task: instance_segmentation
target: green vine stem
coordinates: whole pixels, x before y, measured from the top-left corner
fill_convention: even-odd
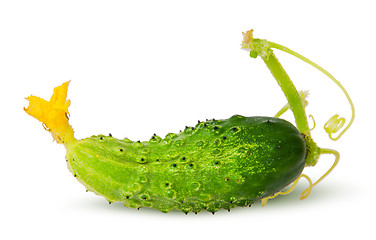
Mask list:
[[[289,107],[294,114],[296,124],[299,131],[307,136],[311,136],[307,118],[305,110],[299,94],[289,77],[276,57],[272,51],[267,55],[261,57],[269,69],[281,88],[285,95],[288,101]]]
[[[297,100],[297,91],[286,73],[276,58],[271,48],[274,48],[290,54],[298,58],[316,68],[330,78],[344,93],[350,105],[352,114],[349,122],[345,128],[339,133],[337,137],[333,137],[332,134],[337,132],[345,125],[345,119],[336,114],[329,119],[324,126],[325,131],[328,133],[330,139],[334,141],[338,140],[351,126],[355,118],[355,109],[352,101],[349,95],[343,86],[327,71],[307,58],[288,48],[279,44],[265,40],[259,39],[253,39],[253,29],[242,34],[245,36],[241,47],[250,51],[250,56],[254,58],[261,56],[286,95],[290,108],[294,114],[297,127],[301,132],[310,136],[310,134],[307,130],[307,119],[304,110],[304,106],[302,107]]]
[[[250,51],[250,56],[254,58],[260,56],[263,60],[269,69],[281,88],[287,98],[289,107],[294,115],[296,124],[299,131],[305,135],[309,137],[311,136],[307,118],[304,105],[300,96],[297,90],[284,69],[274,54],[268,41],[260,39],[253,39],[253,29],[244,33],[243,32],[244,39],[242,43],[242,48]]]

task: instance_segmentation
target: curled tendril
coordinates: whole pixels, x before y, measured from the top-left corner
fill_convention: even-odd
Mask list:
[[[336,114],[329,119],[324,126],[325,131],[328,133],[329,137],[333,140],[335,140],[336,139],[332,137],[332,133],[335,133],[344,126],[346,120],[344,119],[346,118],[339,118],[339,116],[340,115]]]
[[[316,123],[313,116],[311,115],[309,115],[310,119],[311,117],[313,122],[313,127],[309,129],[311,130],[314,130],[315,126],[316,128]]]
[[[272,199],[278,196],[279,195],[285,195],[291,193],[296,187],[300,178],[304,178],[308,181],[309,185],[309,187],[300,194],[299,199],[302,200],[306,199],[310,194],[314,185],[311,180],[307,175],[303,174],[302,174],[294,181],[289,189],[283,192],[281,191],[276,193],[272,196],[266,197],[262,199],[261,198],[261,203],[262,207],[264,207],[269,199]]]

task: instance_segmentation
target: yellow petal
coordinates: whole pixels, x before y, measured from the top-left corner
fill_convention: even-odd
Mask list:
[[[72,127],[69,125],[68,118],[69,113],[68,109],[70,105],[70,100],[67,100],[67,93],[69,81],[64,83],[60,86],[54,88],[53,94],[49,102],[39,97],[31,95],[30,97],[26,98],[29,102],[29,106],[23,110],[27,113],[43,123],[46,127],[51,133],[54,139],[59,143],[63,143],[65,144],[70,142],[75,141],[74,134]]]

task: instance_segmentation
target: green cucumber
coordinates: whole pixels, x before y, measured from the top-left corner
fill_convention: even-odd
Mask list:
[[[337,137],[331,136],[344,126],[345,119],[335,115],[329,119],[324,128],[332,140],[337,140],[348,130],[354,119],[355,114],[352,102],[346,91],[336,79],[321,67],[295,52],[281,45],[264,40],[254,39],[251,30],[243,34],[242,48],[250,52],[250,56],[254,58],[260,56],[264,61],[286,96],[288,103],[273,117],[245,117],[237,115],[225,120],[208,120],[193,127],[187,127],[179,134],[169,133],[163,138],[153,135],[149,141],[135,142],[128,139],[119,140],[110,136],[99,135],[79,140],[75,139],[73,130],[68,121],[70,101],[66,99],[69,81],[54,89],[54,93],[49,101],[35,96],[28,97],[29,105],[24,111],[40,121],[58,143],[64,144],[67,150],[66,159],[68,167],[75,177],[90,191],[105,197],[109,203],[120,201],[126,206],[135,208],[152,207],[164,212],[179,210],[185,213],[206,210],[213,213],[222,208],[229,210],[236,206],[248,206],[260,199],[263,207],[268,200],[277,196],[290,193],[296,186],[301,177],[308,179],[309,187],[301,194],[300,199],[307,198],[313,187],[332,171],[339,161],[339,153],[335,150],[319,147],[312,139],[305,109],[307,92],[298,92],[271,49],[275,48],[289,53],[312,65],[332,79],[346,95],[352,110],[352,119]],[[308,176],[302,173],[304,167],[316,165],[321,154],[331,154],[335,156],[335,160],[331,168],[313,184]],[[293,112],[297,127],[279,117],[289,109]],[[290,184],[290,190],[281,191]]]
[[[169,133],[164,139],[154,135],[148,142],[134,142],[127,139],[119,140],[111,136],[93,136],[76,142],[68,146],[66,158],[69,168],[77,179],[85,185],[87,189],[105,197],[109,202],[122,201],[125,206],[137,208],[145,206],[158,209],[163,212],[177,209],[187,213],[192,211],[198,212],[204,209],[213,213],[221,208],[230,209],[236,206],[247,206],[256,201],[276,193],[296,179],[301,173],[305,165],[306,145],[302,134],[290,123],[282,119],[267,117],[244,117],[236,115],[229,119],[223,120],[213,120],[198,123],[195,127],[186,127],[184,131],[178,134]]]

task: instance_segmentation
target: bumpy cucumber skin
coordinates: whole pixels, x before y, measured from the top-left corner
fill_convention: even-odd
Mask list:
[[[276,193],[296,179],[301,173],[305,165],[306,147],[304,137],[292,124],[282,119],[269,117],[246,117],[235,115],[229,119],[200,122],[194,127],[186,127],[184,131],[178,134],[169,133],[164,139],[154,135],[148,142],[134,142],[127,139],[119,140],[110,136],[99,135],[77,141],[77,143],[68,147],[66,158],[70,170],[79,181],[84,184],[87,189],[105,197],[109,202],[122,201],[126,207],[138,208],[143,206],[155,208],[163,212],[168,212],[175,209],[186,213],[204,210],[215,212],[221,208],[230,209],[236,206],[247,206],[258,200]]]

